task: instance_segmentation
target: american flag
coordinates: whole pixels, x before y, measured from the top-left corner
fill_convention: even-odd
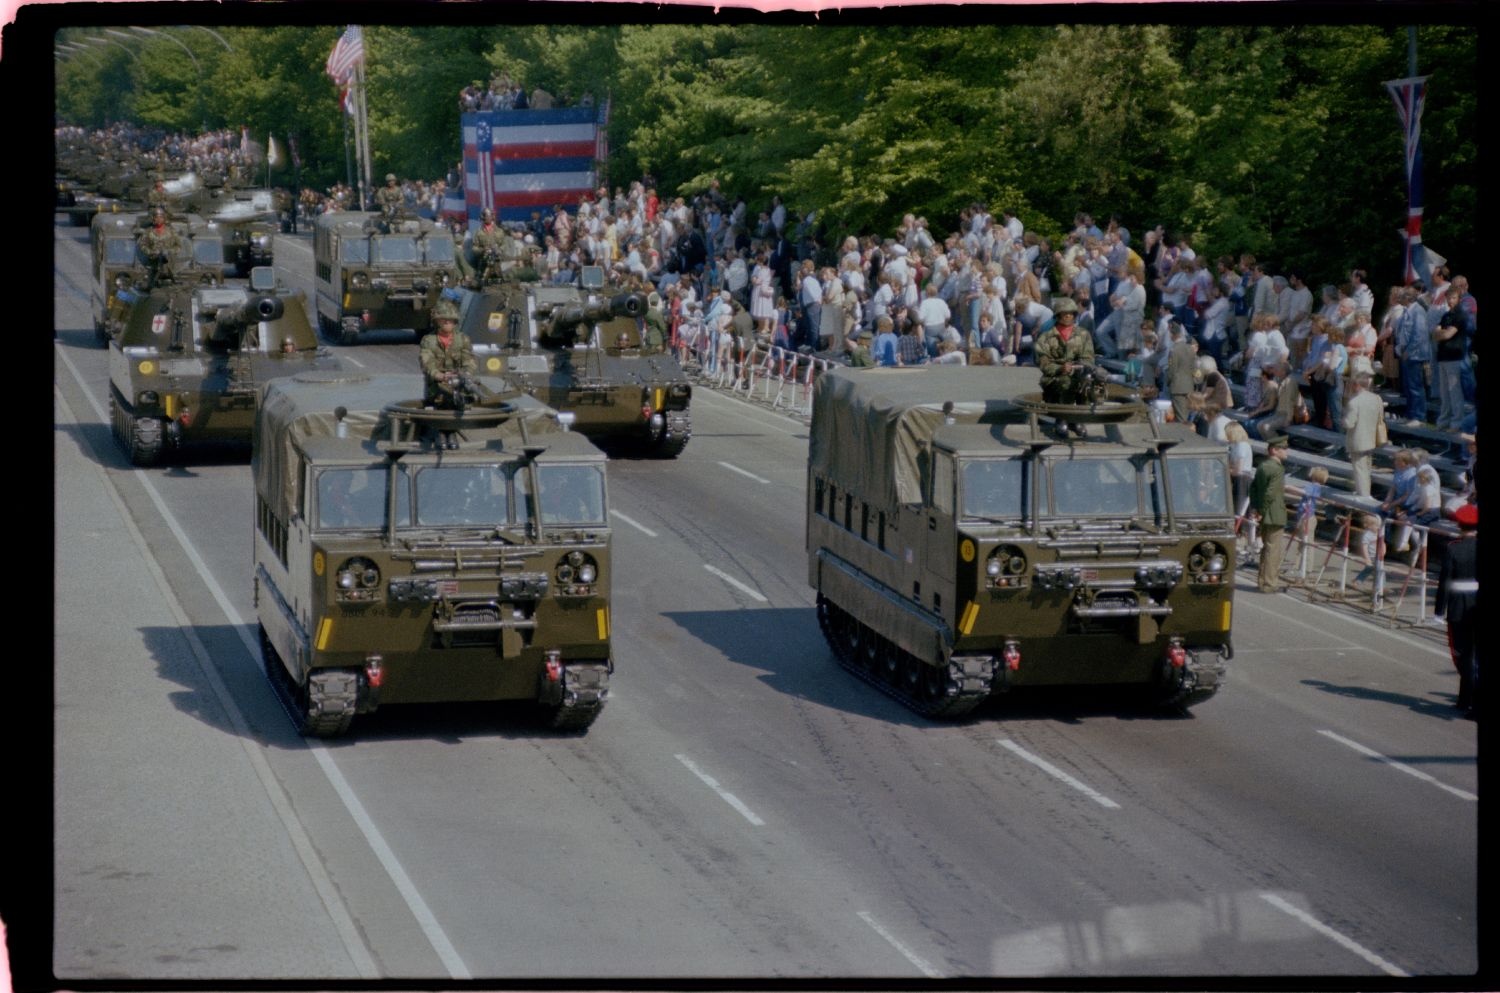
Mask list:
[[[325,65],[325,72],[341,87],[346,86],[354,71],[364,60],[364,45],[361,27],[351,24],[338,40],[330,54]]]
[[[595,157],[598,151],[599,124],[594,107],[572,107],[547,110],[516,110],[462,113],[465,200],[470,221],[476,221],[482,208],[492,207],[500,221],[528,220],[532,210],[560,203],[573,205],[595,185]]]
[[[1405,166],[1408,189],[1408,215],[1403,237],[1404,244],[1403,279],[1408,284],[1418,278],[1423,268],[1421,230],[1424,202],[1420,132],[1420,122],[1426,95],[1427,76],[1387,81],[1385,85],[1395,105],[1404,132]]]

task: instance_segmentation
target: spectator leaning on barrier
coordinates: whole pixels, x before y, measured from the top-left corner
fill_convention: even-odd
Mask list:
[[[1466,337],[1463,331],[1464,316],[1458,305],[1462,294],[1457,287],[1449,285],[1446,295],[1446,309],[1433,332],[1440,405],[1437,427],[1444,430],[1460,430],[1463,418],[1462,368],[1466,364],[1465,343]]]
[[[1289,439],[1284,435],[1276,435],[1267,440],[1267,456],[1258,467],[1251,485],[1250,504],[1260,523],[1262,547],[1258,576],[1258,590],[1262,593],[1275,593],[1283,590],[1278,577],[1285,548],[1282,536],[1287,524],[1284,485],[1284,462],[1289,450]]]
[[[1454,519],[1461,531],[1460,538],[1448,544],[1439,575],[1434,616],[1446,620],[1451,658],[1460,677],[1456,706],[1468,716],[1478,715],[1479,660],[1477,595],[1478,591],[1477,538],[1478,506],[1470,504],[1460,508]]]

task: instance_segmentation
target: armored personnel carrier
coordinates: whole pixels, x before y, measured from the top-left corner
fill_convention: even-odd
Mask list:
[[[170,450],[195,441],[250,442],[259,390],[271,378],[308,370],[336,370],[338,364],[318,346],[300,292],[278,289],[271,268],[252,269],[249,286],[172,282],[131,293],[119,340],[110,342],[111,421],[114,434],[135,465],[148,466],[160,462]]]
[[[602,267],[583,267],[578,286],[524,281],[503,282],[475,292],[463,291],[459,327],[471,338],[482,367],[491,372],[505,371],[525,390],[556,409],[575,413],[578,429],[600,443],[615,442],[653,456],[676,457],[690,440],[691,384],[669,349],[646,342],[642,327],[648,301],[638,293],[608,292]]]
[[[612,666],[610,635],[610,537],[603,454],[555,412],[497,380],[481,377],[463,410],[426,408],[421,375],[344,376],[300,375],[267,384],[257,419],[252,464],[257,496],[254,546],[255,600],[267,673],[301,733],[329,737],[346,732],[355,716],[388,704],[515,700],[532,702],[550,727],[585,730],[606,703]]]
[[[271,266],[274,262],[274,238],[280,224],[280,211],[273,191],[266,189],[230,189],[220,185],[210,186],[195,173],[189,172],[163,183],[160,194],[153,190],[147,199],[160,200],[173,215],[189,213],[199,216],[219,231],[222,241],[222,264],[233,268],[236,275],[243,276],[256,266]]]
[[[1156,425],[1144,404],[1115,388],[1103,389],[1087,404],[1045,405],[1035,368],[830,369],[815,386],[808,475],[807,552],[820,625],[840,665],[925,716],[958,718],[991,695],[1026,686],[1137,686],[1162,704],[1185,708],[1210,697],[1219,687],[1232,651],[1230,634],[1235,538],[1226,450],[1179,425]],[[1049,423],[1074,425],[1077,433],[1053,429]]]
[[[140,234],[150,222],[148,214],[96,214],[91,224],[91,304],[96,338],[102,348],[120,336],[128,316],[141,294],[149,292],[159,284],[179,286],[215,286],[223,282],[222,233],[195,217],[176,218],[169,223],[179,241],[179,250],[167,260],[147,259],[138,247]]]
[[[442,225],[425,218],[403,217],[388,219],[376,212],[332,212],[315,218],[313,248],[317,319],[323,335],[344,345],[354,345],[364,332],[377,329],[412,329],[420,336],[430,327],[430,311],[442,290],[460,282],[452,234]]]

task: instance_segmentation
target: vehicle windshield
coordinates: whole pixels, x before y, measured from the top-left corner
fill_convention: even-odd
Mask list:
[[[426,261],[436,263],[450,263],[454,261],[454,245],[452,240],[448,238],[442,238],[436,239],[428,238],[424,240]]]
[[[369,251],[368,242],[363,239],[348,238],[342,241],[340,246],[341,262],[348,264],[369,264]]]
[[[1178,457],[1169,455],[1165,459],[1167,477],[1170,489],[1173,510],[1176,515],[1227,515],[1231,512],[1227,482],[1227,460],[1219,457]]]
[[[399,263],[411,263],[419,260],[418,248],[415,239],[411,237],[385,236],[372,240],[373,250],[372,262]]]
[[[1026,515],[1028,494],[1027,475],[1027,462],[1022,459],[973,461],[964,463],[961,470],[962,502],[962,517],[967,518],[997,519],[1006,520],[1021,518]]]
[[[221,265],[223,261],[223,251],[222,242],[217,239],[194,238],[192,247],[193,261],[199,265],[208,266]]]
[[[516,503],[512,481],[517,469],[515,465],[488,464],[484,465],[451,465],[423,467],[416,474],[416,494],[417,522],[419,526],[508,526],[525,518],[524,510],[518,517],[511,512]]]
[[[316,518],[319,529],[369,529],[385,527],[386,467],[325,468],[318,475],[316,485],[317,501]],[[410,518],[410,499],[403,488],[398,493],[398,522],[404,524]]]
[[[544,465],[538,467],[539,484],[541,489],[541,523],[549,525],[586,524],[606,524],[604,475],[602,467],[590,465]]]
[[[1139,512],[1139,495],[1136,466],[1129,458],[1102,458],[1081,457],[1051,460],[1054,513],[1060,516],[1136,516]]]
[[[104,260],[107,265],[116,266],[128,266],[133,264],[137,261],[136,242],[134,238],[111,238],[104,241]]]

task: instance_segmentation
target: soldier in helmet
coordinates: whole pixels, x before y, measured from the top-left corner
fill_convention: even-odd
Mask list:
[[[477,363],[471,341],[467,335],[457,330],[459,315],[457,306],[450,300],[440,299],[433,309],[434,332],[424,336],[420,344],[420,364],[425,380],[425,400],[438,407],[455,407],[455,395],[462,379],[477,371]]]
[[[137,243],[139,250],[150,268],[152,285],[173,279],[172,258],[181,248],[181,243],[175,231],[168,225],[165,208],[157,207],[153,212],[152,224],[139,235]]]
[[[1077,304],[1069,297],[1063,297],[1056,304],[1054,326],[1039,336],[1034,345],[1035,360],[1041,371],[1041,382],[1044,400],[1049,403],[1082,403],[1086,398],[1079,395],[1074,373],[1080,366],[1093,366],[1094,354],[1092,338],[1088,333],[1076,331]]]
[[[385,177],[385,186],[377,191],[375,195],[375,201],[382,214],[387,220],[395,218],[399,213],[403,203],[403,193],[398,185],[395,174],[389,172]]]
[[[472,247],[482,282],[488,282],[498,278],[501,273],[500,261],[507,248],[508,235],[495,221],[494,209],[486,207],[481,212],[481,225],[474,230],[472,237]]]

